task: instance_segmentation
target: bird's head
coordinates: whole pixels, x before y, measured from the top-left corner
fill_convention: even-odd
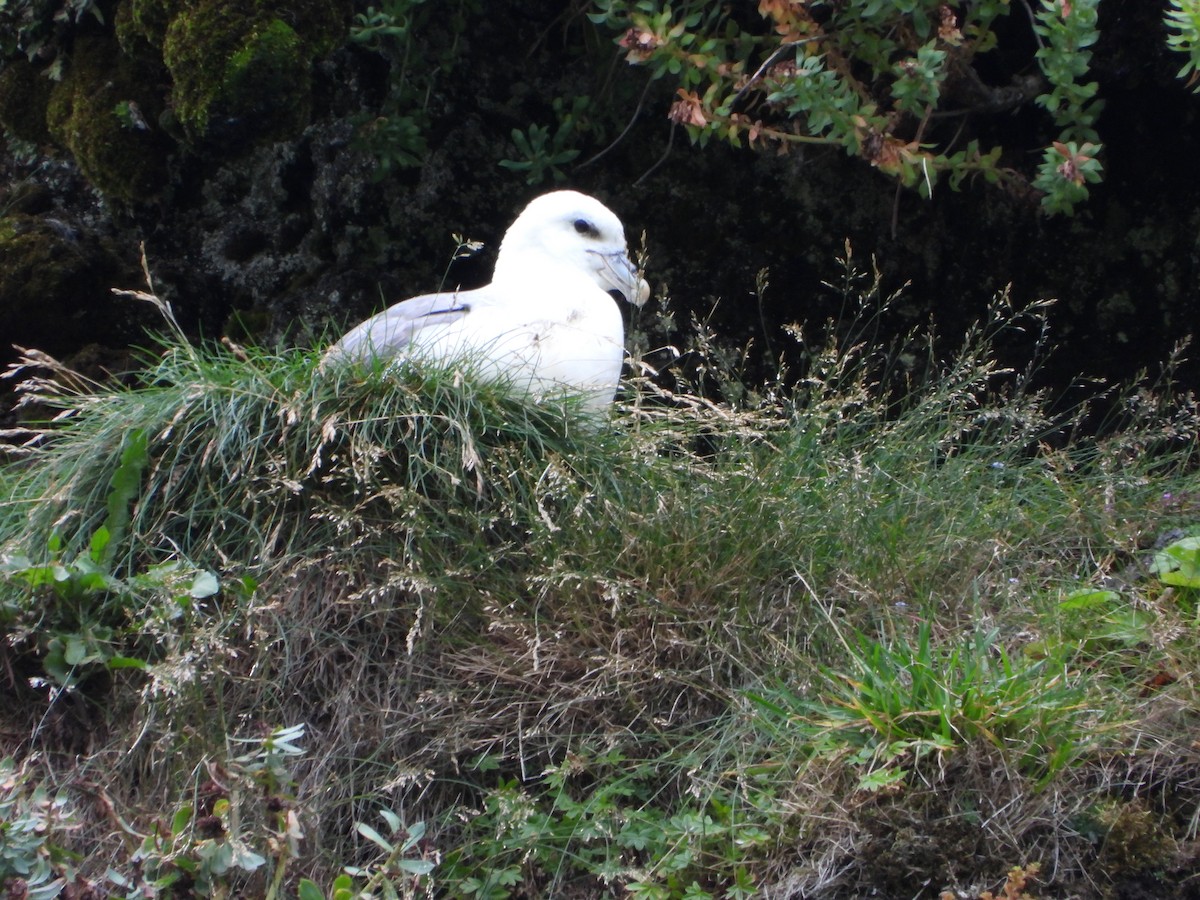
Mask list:
[[[493,278],[494,282],[523,277],[530,258],[537,258],[543,265],[568,268],[587,275],[605,292],[618,292],[625,300],[640,306],[649,297],[649,287],[629,257],[622,223],[613,212],[593,197],[575,191],[561,190],[541,195],[529,203],[507,231],[500,246]]]

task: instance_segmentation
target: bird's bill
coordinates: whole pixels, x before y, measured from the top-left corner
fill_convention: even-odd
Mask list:
[[[612,290],[616,290],[629,302],[640,307],[648,300],[650,292],[649,284],[640,276],[637,268],[623,251],[609,254],[594,253],[599,257],[601,264],[598,270],[600,277]]]

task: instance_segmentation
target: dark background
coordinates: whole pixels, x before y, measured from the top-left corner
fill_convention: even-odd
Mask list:
[[[7,128],[0,159],[0,359],[12,361],[11,344],[37,347],[93,369],[121,370],[130,344],[144,344],[156,314],[109,289],[143,287],[138,250],[143,244],[155,286],[194,335],[282,345],[313,346],[388,303],[450,283],[470,287],[488,280],[495,247],[508,224],[530,197],[560,185],[594,193],[621,215],[632,245],[645,233],[652,288],[668,290],[680,324],[694,311],[732,345],[754,340],[754,374],[767,374],[776,355],[798,353],[780,326],[796,322],[815,332],[842,313],[843,298],[821,282],[837,281],[847,239],[864,268],[874,258],[890,291],[910,282],[903,303],[881,323],[896,333],[931,319],[949,351],[1007,285],[1017,306],[1052,297],[1052,353],[1039,378],[1059,390],[1087,376],[1122,382],[1160,366],[1176,343],[1196,329],[1200,256],[1197,97],[1174,77],[1184,58],[1166,50],[1161,4],[1144,0],[1104,0],[1092,69],[1106,106],[1099,125],[1106,178],[1072,217],[1048,218],[1035,198],[968,181],[958,194],[943,183],[927,202],[837,149],[809,149],[782,156],[712,143],[697,149],[666,118],[675,87],[624,61],[612,32],[587,20],[585,4],[448,2],[410,38],[407,75],[397,43],[353,44],[344,30],[359,7],[332,2],[326,12],[343,30],[304,66],[307,79],[261,79],[262,95],[196,133],[171,122],[169,78],[155,54],[130,37],[130,15],[144,16],[150,4],[128,1],[62,24],[51,48],[77,91],[66,126],[44,61],[12,52],[0,76],[0,118]],[[571,139],[580,156],[559,167],[565,179],[533,185],[498,162],[518,157],[511,130],[556,122],[553,100],[591,97],[587,118]],[[969,131],[986,145],[1001,143],[1007,163],[1030,173],[1055,131],[1047,115],[1032,104],[1000,114],[971,116]],[[411,110],[420,112],[420,165],[380,167],[380,123]],[[88,102],[106,122],[115,99],[137,96],[148,126],[89,143]],[[1033,65],[1028,19],[1014,12],[1003,27],[995,64],[1016,73]],[[456,233],[488,244],[478,257],[450,265]],[[1200,367],[1190,360],[1178,371],[1184,388],[1200,384]],[[59,116],[58,128],[38,128],[40,109]],[[1007,350],[1018,365],[1028,348],[1018,336]],[[771,286],[759,300],[756,274],[766,268]]]

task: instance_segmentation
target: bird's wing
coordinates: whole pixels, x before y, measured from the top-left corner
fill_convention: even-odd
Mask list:
[[[343,336],[326,354],[327,358],[362,361],[374,358],[393,358],[406,356],[413,345],[419,342],[418,334],[427,328],[447,326],[464,318],[470,313],[473,291],[421,295],[398,303],[361,323]]]

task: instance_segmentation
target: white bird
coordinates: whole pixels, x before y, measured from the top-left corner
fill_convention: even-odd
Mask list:
[[[465,361],[473,372],[537,396],[567,393],[582,395],[589,410],[602,413],[614,398],[624,357],[624,333],[621,313],[610,291],[639,306],[648,298],[649,288],[629,258],[623,227],[616,215],[594,197],[564,189],[541,195],[529,203],[509,228],[500,244],[491,284],[477,289],[428,294],[402,301],[353,328],[326,352],[325,363],[414,360]]]

